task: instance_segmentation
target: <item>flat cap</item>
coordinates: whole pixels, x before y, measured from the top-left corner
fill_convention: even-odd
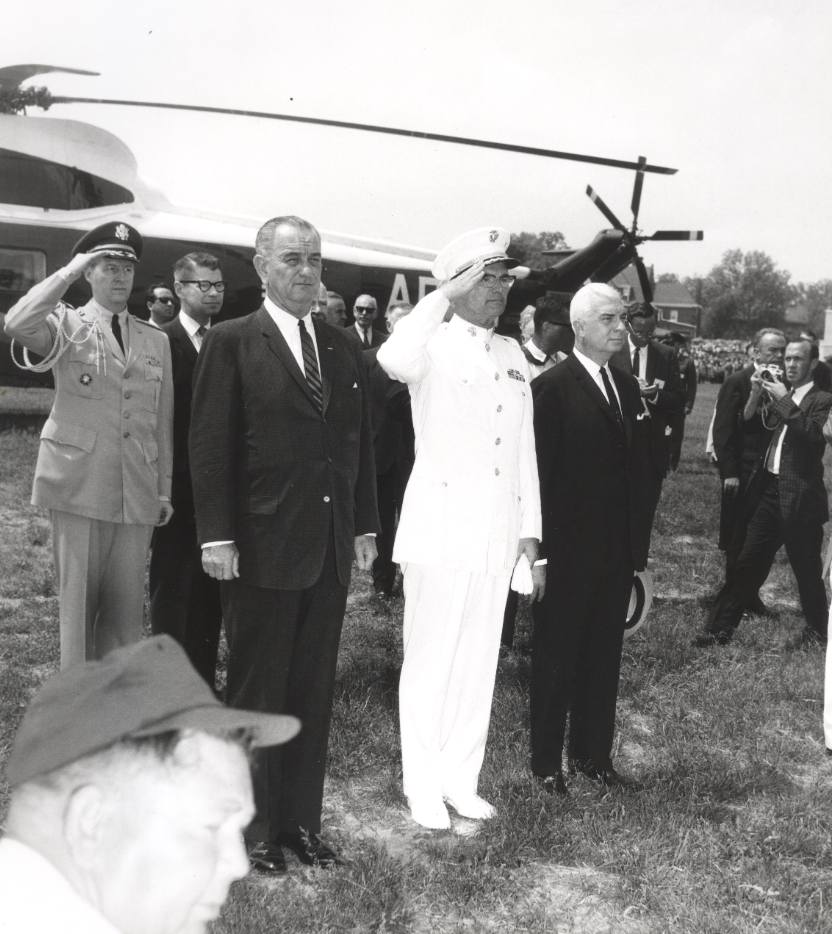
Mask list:
[[[152,736],[173,730],[192,729],[224,737],[239,729],[251,730],[255,746],[279,745],[291,739],[300,730],[300,722],[294,717],[227,708],[217,698],[190,663],[182,647],[168,635],[160,635],[110,652],[103,660],[86,662],[69,668],[48,679],[32,699],[20,725],[6,768],[7,779],[13,787],[103,750],[122,740]]]
[[[444,281],[451,279],[463,272],[479,261],[483,261],[486,265],[502,262],[510,269],[520,265],[520,260],[509,258],[506,253],[510,240],[510,234],[507,230],[497,227],[482,227],[464,234],[456,238],[439,253],[433,263],[432,272],[435,278]]]
[[[82,236],[73,247],[72,252],[73,257],[81,253],[92,253],[140,262],[143,246],[143,241],[140,233],[132,226],[123,222],[108,222],[93,229]]]

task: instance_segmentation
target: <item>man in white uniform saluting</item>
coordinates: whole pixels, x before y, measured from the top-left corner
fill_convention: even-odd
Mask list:
[[[432,273],[443,283],[402,320],[378,353],[378,361],[393,378],[408,383],[412,401],[416,457],[404,500],[393,557],[404,568],[404,662],[399,686],[404,788],[415,821],[432,829],[451,826],[445,801],[462,816],[478,819],[494,816],[494,808],[476,794],[489,723],[504,607],[513,569],[522,554],[532,567],[537,558],[541,521],[529,368],[517,342],[493,333],[514,279],[508,271],[519,264],[505,255],[510,233],[500,228],[481,228],[457,238],[438,255]],[[545,568],[533,569],[532,600],[542,597]],[[454,317],[442,325],[449,307]]]

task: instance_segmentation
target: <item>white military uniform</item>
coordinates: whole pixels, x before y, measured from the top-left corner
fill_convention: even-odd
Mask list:
[[[120,316],[126,356],[112,335],[112,314],[93,300],[76,310],[59,302],[67,285],[57,273],[35,287],[6,314],[5,333],[36,353],[46,356],[56,340],[58,315],[64,309],[63,333],[73,340],[53,368],[57,394],[42,433],[33,487],[32,504],[51,510],[54,555],[59,588],[62,667],[103,655],[112,648],[141,639],[143,628],[144,573],[151,533],[160,516],[160,499],[170,499],[173,427],[173,393],[169,342],[165,334],[123,311]]]
[[[534,438],[529,366],[516,342],[454,316],[445,326],[441,323],[450,303],[440,290],[429,294],[400,322],[378,353],[378,362],[393,377],[410,385],[417,456],[404,498],[393,557],[405,570],[404,660],[400,686],[400,712],[405,793],[412,801],[463,797],[475,793],[486,743],[504,607],[520,538],[541,538],[541,514]]]

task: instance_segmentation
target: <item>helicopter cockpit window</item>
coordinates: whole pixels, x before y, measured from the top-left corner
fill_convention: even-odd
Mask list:
[[[26,293],[33,286],[44,279],[46,274],[46,257],[43,252],[0,247],[0,292]]]
[[[60,210],[79,210],[131,203],[135,200],[132,192],[122,186],[82,170],[10,150],[0,149],[0,203]]]

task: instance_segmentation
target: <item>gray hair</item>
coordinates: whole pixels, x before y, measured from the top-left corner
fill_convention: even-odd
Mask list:
[[[573,325],[578,321],[582,321],[592,312],[610,306],[615,307],[623,311],[624,305],[619,292],[609,285],[601,283],[591,283],[584,286],[573,296],[570,306],[570,320]]]
[[[255,242],[255,250],[259,255],[268,256],[272,251],[276,229],[286,226],[293,228],[300,233],[318,237],[320,240],[320,235],[316,228],[309,222],[297,216],[288,215],[275,217],[267,221],[258,231]]]
[[[784,332],[779,329],[771,327],[767,327],[759,330],[754,336],[753,344],[755,348],[758,348],[763,337],[770,334],[782,338],[785,342],[786,338]]]

